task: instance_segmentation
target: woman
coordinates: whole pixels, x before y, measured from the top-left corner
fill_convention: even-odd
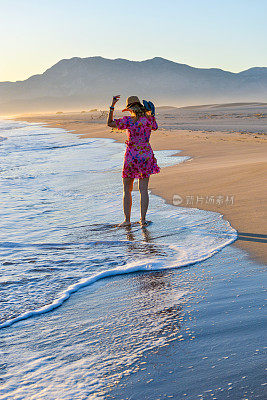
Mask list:
[[[131,213],[133,181],[136,177],[139,181],[138,187],[140,192],[140,213],[141,211],[140,222],[141,226],[147,225],[146,216],[149,202],[148,189],[149,178],[151,174],[159,173],[160,169],[149,142],[151,130],[157,130],[158,126],[154,116],[140,102],[137,96],[130,96],[127,100],[127,106],[123,111],[130,111],[131,116],[125,116],[120,119],[113,119],[114,106],[118,102],[120,95],[114,96],[111,105],[107,123],[108,127],[116,128],[120,130],[128,130],[128,140],[125,142],[127,146],[124,158],[124,162],[122,174],[123,182],[123,208],[125,219],[119,226],[131,226],[130,218]]]

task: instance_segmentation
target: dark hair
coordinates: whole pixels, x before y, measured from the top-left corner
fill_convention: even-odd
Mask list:
[[[137,120],[138,120],[142,117],[145,117],[147,114],[147,109],[140,103],[135,103],[131,105],[130,104],[129,109],[134,112],[135,115]]]

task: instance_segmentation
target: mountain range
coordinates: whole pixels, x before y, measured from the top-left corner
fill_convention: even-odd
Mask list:
[[[131,95],[138,95],[140,99],[151,100],[157,105],[183,106],[210,103],[251,101],[256,102],[267,101],[267,67],[254,67],[238,73],[231,72],[216,68],[196,68],[158,57],[142,61],[134,61],[118,58],[113,60],[97,56],[96,57],[63,59],[41,74],[34,75],[23,81],[9,82],[0,82],[0,115],[16,114],[26,112],[34,112],[78,110],[86,110],[92,108],[105,108],[110,105],[112,96],[120,94],[123,102],[117,104],[119,109],[125,105],[125,98]]]

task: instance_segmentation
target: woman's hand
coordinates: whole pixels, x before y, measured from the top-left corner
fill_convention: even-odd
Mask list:
[[[117,126],[116,125],[115,121],[113,121],[113,115],[114,109],[114,105],[119,101],[120,95],[116,95],[118,96],[113,96],[112,104],[109,112],[107,123],[108,126],[113,128]]]
[[[119,101],[120,97],[120,95],[116,95],[118,96],[113,96],[112,105],[113,108],[115,104]]]

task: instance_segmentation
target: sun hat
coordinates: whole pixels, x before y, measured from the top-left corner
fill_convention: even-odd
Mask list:
[[[133,104],[138,104],[142,105],[138,97],[136,96],[131,96],[127,98],[126,103],[126,108],[121,111],[128,111]]]

